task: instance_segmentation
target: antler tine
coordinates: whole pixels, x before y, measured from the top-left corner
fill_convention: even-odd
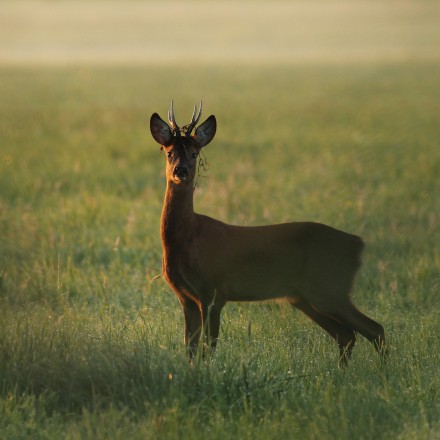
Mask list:
[[[197,105],[194,106],[194,110],[192,116],[191,121],[186,132],[186,136],[190,136],[192,131],[200,119],[202,111],[202,101],[200,101],[200,107],[198,113],[197,112]],[[197,117],[196,115],[197,113]]]
[[[173,104],[173,100],[171,100],[171,104],[170,108],[168,112],[168,119],[171,126],[176,132],[179,132],[180,130],[177,123],[175,119],[174,112]]]

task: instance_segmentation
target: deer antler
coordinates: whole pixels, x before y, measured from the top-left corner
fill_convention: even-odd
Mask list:
[[[186,136],[190,136],[192,131],[193,130],[200,119],[202,111],[202,101],[200,101],[200,107],[198,113],[197,112],[197,105],[194,106],[194,109],[190,124],[189,124],[187,129],[186,130]],[[196,115],[197,113],[197,117]]]
[[[170,108],[168,112],[168,119],[171,126],[176,133],[180,133],[180,129],[175,119],[174,112],[173,104],[173,100],[171,100],[171,104]]]

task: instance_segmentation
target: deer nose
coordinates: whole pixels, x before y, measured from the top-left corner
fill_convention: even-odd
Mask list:
[[[174,173],[173,171],[174,176],[178,178],[180,180],[186,180],[186,179],[188,176],[188,171],[186,167],[184,166],[178,166],[174,168]]]

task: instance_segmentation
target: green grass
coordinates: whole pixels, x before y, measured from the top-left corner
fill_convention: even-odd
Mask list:
[[[248,66],[161,67],[1,68],[0,79],[0,438],[83,439],[129,438],[352,439],[431,439],[440,437],[440,299],[440,236],[439,63],[404,62],[391,64]],[[250,225],[312,219],[363,236],[368,246],[354,293],[354,303],[385,326],[392,353],[383,367],[370,344],[360,339],[348,370],[338,369],[336,344],[310,321],[284,304],[230,304],[224,310],[218,351],[213,359],[188,366],[183,350],[183,319],[178,301],[161,279],[153,279],[161,270],[161,248],[158,226],[165,184],[163,155],[147,130],[149,117],[156,110],[164,117],[173,97],[178,123],[188,121],[194,103],[203,97],[206,115],[217,114],[218,136],[206,150],[209,168],[196,193],[196,210],[231,223]]]

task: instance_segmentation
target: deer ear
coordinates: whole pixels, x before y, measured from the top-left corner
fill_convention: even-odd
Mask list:
[[[151,117],[150,122],[150,127],[151,133],[153,137],[160,145],[165,146],[170,145],[173,137],[172,131],[166,122],[162,120],[158,114],[154,113]]]
[[[209,144],[214,137],[216,132],[216,119],[214,115],[212,115],[196,129],[194,137],[198,147],[201,148]]]

